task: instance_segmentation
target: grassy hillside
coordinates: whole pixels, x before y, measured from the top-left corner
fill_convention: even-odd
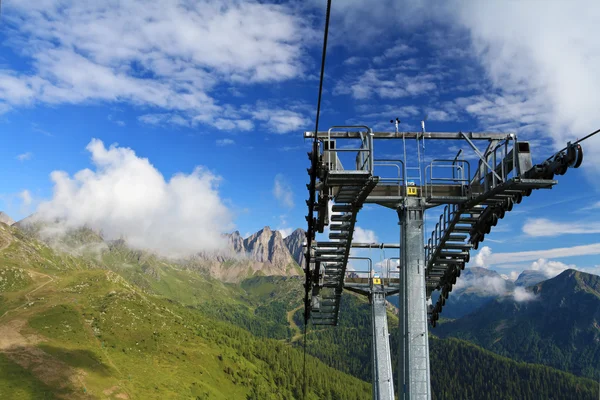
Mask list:
[[[0,398],[100,398],[283,399],[302,398],[302,278],[254,277],[238,285],[226,284],[194,271],[185,270],[164,260],[117,245],[107,247],[101,252],[90,244],[95,238],[74,241],[83,257],[57,253],[17,230],[0,226],[0,270],[10,277],[4,284],[11,289],[1,293],[0,336]],[[546,367],[516,363],[460,341],[434,340],[431,344],[433,390],[436,398],[480,398],[473,394],[486,394],[491,386],[503,398],[528,398],[530,388],[540,383],[555,393],[577,393],[579,398],[597,398],[597,386],[591,381],[574,377]],[[370,382],[371,368],[369,308],[364,298],[345,293],[342,304],[341,325],[336,328],[309,328],[307,339],[308,359],[309,399],[370,399],[370,385],[343,372]],[[396,331],[397,317],[389,313],[391,332]],[[396,349],[396,336],[392,334],[392,346]]]
[[[445,323],[436,328],[435,333],[444,336],[451,336],[469,340],[499,354],[521,361],[546,364],[579,375],[595,379],[600,375],[600,277],[568,269],[556,277],[538,284],[531,289],[531,298],[527,301],[515,301],[512,297],[496,300],[474,313],[457,320]]]
[[[151,286],[145,290],[130,282],[118,273],[101,267],[101,263],[57,254],[44,246],[6,227],[0,227],[0,235],[10,243],[0,251],[0,270],[19,269],[28,275],[28,280],[12,274],[10,291],[2,291],[4,312],[0,318],[0,398],[100,398],[123,399],[145,398],[238,399],[298,399],[302,390],[302,353],[280,341],[267,339],[258,339],[246,330],[208,316],[194,308],[160,295],[145,293],[166,291],[179,280],[189,287],[201,281],[201,276],[188,277],[174,273],[166,267],[158,267],[166,285]],[[326,366],[310,356],[307,367],[310,392],[308,398],[342,398],[363,399],[370,397],[370,385]],[[219,289],[225,292],[230,290],[223,284]],[[211,287],[203,283],[203,291]],[[198,293],[200,297],[210,295]]]

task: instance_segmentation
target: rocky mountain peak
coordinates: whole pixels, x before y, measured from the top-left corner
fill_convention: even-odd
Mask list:
[[[285,238],[284,242],[293,258],[297,262],[300,267],[303,267],[305,261],[303,244],[306,240],[306,232],[302,229],[298,228]]]
[[[240,234],[239,231],[235,231],[234,233],[224,235],[227,237],[229,244],[229,248],[235,253],[245,253],[244,240]]]
[[[548,279],[548,278],[544,272],[537,270],[524,270],[518,277],[515,283],[516,286],[527,287],[535,285],[539,283]]]
[[[283,240],[282,234],[278,231],[273,231],[267,226],[263,228],[263,229],[252,235],[243,241],[244,247],[250,258],[259,262],[268,262],[283,267],[293,262],[293,260]]]

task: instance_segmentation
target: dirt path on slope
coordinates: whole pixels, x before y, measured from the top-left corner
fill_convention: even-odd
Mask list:
[[[36,344],[42,341],[43,337],[33,334],[25,335],[20,332],[26,325],[28,321],[21,319],[15,319],[0,325],[0,352],[4,353],[8,358],[25,369],[29,370],[35,377],[50,387],[58,389],[59,392],[65,390],[64,394],[57,394],[58,398],[73,399],[87,399],[92,397],[78,391],[67,393],[70,389],[85,389],[85,385],[83,385],[83,379],[85,372],[79,369],[74,369],[61,361],[53,357],[36,346]]]
[[[292,310],[287,313],[287,320],[291,328],[296,331],[296,333],[291,339],[292,343],[297,341],[301,338],[303,333],[302,331],[297,325],[293,319],[293,315],[299,310],[303,308],[303,305],[301,305],[296,308]]]
[[[4,317],[9,313],[17,310],[23,307],[29,303],[31,302],[31,300],[30,295],[31,295],[48,284],[52,282],[54,282],[54,278],[52,276],[38,272],[30,270],[26,270],[30,274],[43,276],[49,279],[43,283],[25,294],[26,301],[24,303],[17,307],[10,310],[8,310],[3,314],[0,317],[0,321]]]

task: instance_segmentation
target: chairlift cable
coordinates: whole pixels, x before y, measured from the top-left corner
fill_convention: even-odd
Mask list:
[[[571,144],[577,144],[583,141],[584,141],[600,132],[600,129],[597,129],[597,130],[589,134],[583,138],[576,141]],[[562,152],[568,149],[568,146],[564,148],[557,152],[558,153]],[[545,160],[547,161],[551,160],[554,156],[554,155]]]
[[[306,399],[307,382],[306,379],[306,337],[308,321],[309,305],[310,268],[311,248],[312,241],[314,234],[314,208],[316,193],[315,187],[317,174],[316,161],[318,154],[318,132],[324,75],[328,35],[330,18],[331,4],[331,0],[327,0],[327,4],[324,33],[323,47],[321,65],[317,107],[315,125],[315,132],[312,149],[311,158],[311,169],[309,191],[309,204],[307,241],[307,245],[305,273],[305,292],[304,303],[305,307],[304,314],[304,343],[303,390],[303,398]]]

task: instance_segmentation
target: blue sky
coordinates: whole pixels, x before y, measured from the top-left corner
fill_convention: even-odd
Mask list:
[[[151,0],[107,1],[44,0],[36,2],[4,1],[0,54],[0,169],[2,173],[0,208],[17,220],[40,208],[54,216],[68,217],[75,223],[89,223],[117,235],[121,230],[141,246],[169,242],[173,251],[214,244],[211,238],[220,231],[238,229],[244,236],[267,225],[287,231],[305,225],[307,146],[301,133],[314,127],[324,10],[322,2],[176,1],[166,3]],[[452,1],[443,7],[427,1],[409,3],[395,2],[334,1],[323,98],[321,129],[336,124],[366,124],[377,130],[393,130],[389,120],[399,116],[404,130],[418,129],[420,119],[428,113],[428,131],[488,130],[517,132],[520,138],[531,141],[535,161],[540,161],[570,140],[599,128],[600,41],[592,35],[600,10],[596,1],[572,5],[561,2],[535,2],[470,4]],[[591,155],[600,149],[599,138],[586,142],[584,168],[568,171],[554,190],[536,193],[509,213],[484,243],[489,248],[473,254],[473,265],[490,266],[505,274],[533,267],[553,273],[568,266],[598,271],[600,247],[600,196],[597,185],[600,163]],[[360,238],[391,242],[398,238],[394,212],[370,206],[359,214]],[[460,144],[453,148],[428,143],[429,154],[452,155]],[[401,148],[387,144],[379,146],[382,155],[398,155]],[[437,210],[428,214],[428,230],[432,229]]]

